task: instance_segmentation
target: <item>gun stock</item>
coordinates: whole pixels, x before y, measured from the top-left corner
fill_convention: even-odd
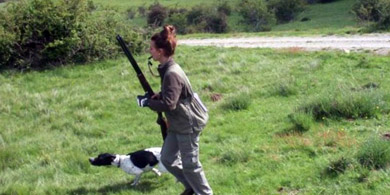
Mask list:
[[[134,58],[120,35],[116,35],[118,36],[116,38],[125,54],[130,62],[135,71],[140,82],[144,90],[144,92],[146,92],[152,96],[155,94],[152,89],[145,77]],[[163,138],[164,141],[167,135],[167,125],[165,120],[161,112],[156,112],[158,113],[158,117],[157,122],[160,126],[161,130],[161,133]]]

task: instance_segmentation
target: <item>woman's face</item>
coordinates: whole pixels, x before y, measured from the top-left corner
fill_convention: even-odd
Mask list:
[[[163,50],[156,47],[155,42],[153,41],[151,41],[150,46],[150,54],[151,54],[154,61],[159,61],[161,58],[163,54]]]

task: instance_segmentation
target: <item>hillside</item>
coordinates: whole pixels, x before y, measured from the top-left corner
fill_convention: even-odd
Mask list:
[[[201,159],[211,184],[216,194],[273,194],[277,193],[332,194],[384,194],[388,191],[389,168],[370,168],[370,164],[361,164],[361,153],[365,154],[370,151],[370,140],[379,138],[389,130],[389,76],[389,58],[364,54],[341,54],[333,52],[317,52],[305,53],[293,50],[243,49],[236,48],[226,49],[210,47],[189,47],[179,46],[176,58],[188,74],[196,91],[200,93],[210,111],[210,122],[201,137]],[[124,154],[143,148],[161,145],[159,128],[155,123],[156,115],[148,109],[141,109],[136,105],[135,98],[142,90],[126,58],[78,66],[72,66],[39,72],[20,73],[4,72],[0,74],[0,169],[1,194],[94,194],[98,193],[117,194],[178,194],[182,189],[168,173],[158,178],[152,173],[144,175],[139,186],[134,188],[129,185],[133,178],[114,167],[107,168],[90,166],[88,158],[103,152]],[[321,102],[326,106],[328,101],[338,101],[340,106],[355,113],[346,118],[330,115],[314,122],[309,115],[299,113],[298,108]],[[136,56],[155,90],[159,79],[151,77],[144,66],[147,56]],[[379,142],[378,150],[372,150],[379,155],[389,142]],[[209,98],[214,94],[222,94],[222,100],[214,102]],[[389,157],[383,156],[376,161],[389,162]],[[301,131],[298,127],[299,123],[305,126]]]

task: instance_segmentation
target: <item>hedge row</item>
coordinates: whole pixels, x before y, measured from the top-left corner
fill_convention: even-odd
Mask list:
[[[359,20],[364,21],[373,22],[374,24],[373,28],[374,27],[375,29],[384,30],[389,30],[390,28],[390,1],[388,0],[359,0],[354,4],[353,9],[353,11],[356,16]]]
[[[227,1],[219,1],[218,4],[209,6],[199,5],[187,10],[187,9],[168,8],[156,2],[149,7],[147,11],[147,21],[148,25],[153,27],[160,26],[166,23],[181,27],[179,33],[200,33],[204,32],[219,33],[227,32],[229,29],[227,20],[227,16],[230,15],[233,9]],[[287,1],[283,0],[241,0],[234,10],[239,13],[242,18],[242,22],[248,25],[248,31],[269,31],[275,23],[284,23],[295,19],[298,14],[305,9],[306,0],[291,0]],[[139,9],[144,13],[146,9]]]
[[[0,12],[0,68],[17,68],[15,69],[45,68],[67,63],[83,63],[117,56],[121,52],[115,40],[115,36],[118,32],[128,41],[133,43],[130,47],[133,52],[139,52],[143,50],[144,46],[142,35],[136,32],[129,26],[122,23],[119,16],[113,11],[105,10],[101,10],[97,11],[92,1],[80,0],[63,0],[59,1],[49,0],[32,0],[30,1],[17,1],[9,2],[5,9]]]

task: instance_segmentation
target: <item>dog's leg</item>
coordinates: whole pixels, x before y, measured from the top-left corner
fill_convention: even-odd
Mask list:
[[[137,174],[132,184],[130,185],[132,186],[136,186],[138,184],[141,177],[141,174],[138,175]]]
[[[161,176],[161,172],[157,169],[156,168],[152,168],[152,170],[156,175]]]

